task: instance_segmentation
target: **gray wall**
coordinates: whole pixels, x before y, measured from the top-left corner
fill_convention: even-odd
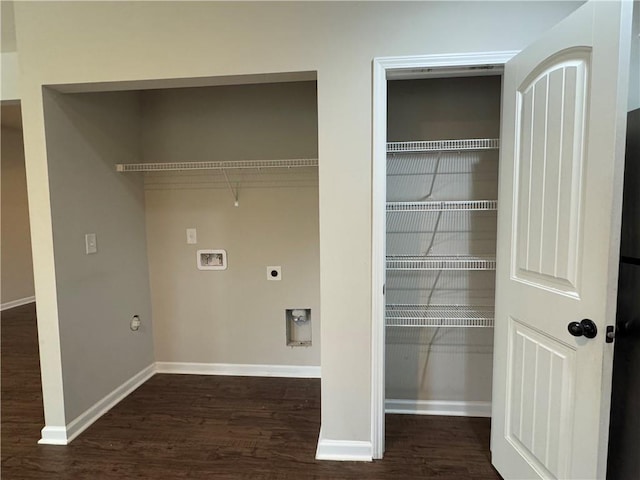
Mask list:
[[[489,328],[410,328],[390,327],[386,334],[386,399],[454,401],[491,401],[493,331]],[[497,76],[393,81],[388,82],[388,140],[395,141],[483,138],[498,138],[500,127],[501,78]],[[495,294],[495,272],[437,271],[416,272],[388,271],[386,303],[415,304],[493,305]],[[497,198],[498,151],[477,152],[442,154],[430,200],[491,200]],[[429,253],[439,255],[495,254],[496,228],[496,212],[443,212]],[[436,157],[431,155],[402,160],[388,160],[387,197],[389,201],[425,201],[435,172]],[[436,226],[437,213],[387,214],[387,254],[425,255]]]
[[[44,102],[51,195],[52,219],[64,395],[65,418],[67,424],[106,395],[153,362],[153,346],[145,230],[144,195],[141,179],[115,172],[115,164],[139,161],[140,105],[138,95],[127,92],[65,95],[44,89]],[[98,254],[85,255],[85,233],[97,233]],[[135,333],[130,330],[129,321],[135,313],[142,319],[142,328]]]
[[[1,281],[0,302],[4,304],[34,296],[33,268],[32,260],[26,182],[22,130],[17,128],[7,128],[3,125],[0,138],[1,152],[1,229]],[[3,124],[5,115],[12,115],[7,109],[20,109],[20,105],[10,106],[2,106]]]
[[[234,207],[234,200],[221,172],[173,172],[146,174],[147,235],[154,324],[156,361],[320,366],[320,322],[318,202],[317,168],[300,169],[229,170],[229,179],[238,192],[239,207]],[[154,162],[305,158],[317,158],[317,106],[315,82],[190,88],[142,92],[142,147],[144,160]],[[285,339],[285,308],[312,308],[312,347],[287,347]],[[209,248],[227,250],[229,268],[224,271],[199,271],[196,267],[196,250]],[[267,281],[266,268],[269,264],[282,266],[282,281]],[[198,245],[186,244],[186,228],[197,228]]]

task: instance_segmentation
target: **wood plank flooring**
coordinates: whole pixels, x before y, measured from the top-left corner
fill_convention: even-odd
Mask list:
[[[384,460],[369,463],[316,461],[314,457],[320,424],[320,381],[315,379],[293,379],[168,375],[156,375],[104,416],[67,446],[37,445],[43,423],[35,313],[33,304],[2,312],[1,324],[2,395],[1,404],[1,479],[252,479],[499,479],[489,460],[489,420],[477,418],[387,415],[387,449]]]

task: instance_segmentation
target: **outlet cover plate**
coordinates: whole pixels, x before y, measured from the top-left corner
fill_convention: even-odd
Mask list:
[[[267,266],[267,280],[272,281],[279,281],[282,279],[282,275],[281,266]]]
[[[197,232],[196,228],[188,228],[186,230],[187,244],[197,244]]]
[[[95,233],[85,234],[85,243],[86,255],[98,253],[97,252],[97,238]]]

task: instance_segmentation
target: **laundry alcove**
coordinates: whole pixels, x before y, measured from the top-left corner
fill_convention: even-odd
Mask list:
[[[43,89],[53,231],[66,418],[73,419],[110,393],[118,378],[130,378],[146,367],[162,372],[319,377],[320,353],[317,102],[315,72],[191,81],[176,87],[176,81],[146,85],[122,84],[49,87]],[[311,340],[302,346],[287,346],[286,309],[310,309],[313,313]],[[226,250],[227,269],[198,270],[196,252],[203,249]],[[86,234],[96,234],[97,254],[85,253]],[[281,267],[281,281],[267,281],[267,266]],[[138,314],[142,326],[135,332],[129,327],[132,316]],[[191,169],[195,162],[208,162],[208,168]],[[195,238],[187,238],[187,229],[195,229]],[[147,172],[149,164],[163,164]]]

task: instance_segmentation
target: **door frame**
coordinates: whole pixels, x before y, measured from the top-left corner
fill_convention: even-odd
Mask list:
[[[386,271],[385,265],[386,247],[386,153],[387,131],[387,81],[390,76],[394,79],[426,78],[458,75],[477,76],[493,74],[491,70],[473,69],[469,68],[491,66],[502,68],[519,51],[496,51],[459,54],[445,54],[395,57],[379,57],[373,59],[372,112],[372,248],[372,317],[371,348],[371,433],[372,455],[373,459],[380,459],[384,456],[385,434],[385,295],[384,291]]]

